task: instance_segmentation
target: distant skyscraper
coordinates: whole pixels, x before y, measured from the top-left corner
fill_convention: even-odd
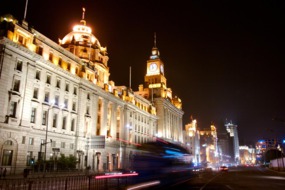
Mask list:
[[[225,125],[226,129],[230,136],[233,145],[232,149],[233,147],[233,155],[232,155],[234,160],[232,160],[236,163],[239,163],[240,159],[239,148],[239,141],[238,134],[237,125],[236,125],[231,122],[229,122],[225,123]]]

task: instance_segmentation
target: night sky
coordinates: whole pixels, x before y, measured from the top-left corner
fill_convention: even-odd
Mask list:
[[[285,138],[285,123],[279,120],[285,120],[285,63],[284,59],[285,29],[285,1],[263,0],[256,1],[250,0],[231,1],[227,0],[190,0],[186,1],[178,0],[167,2],[163,0],[91,0],[51,0],[47,1],[29,0],[26,20],[38,31],[57,42],[72,30],[72,26],[81,20],[82,7],[86,8],[85,19],[88,25],[92,27],[93,33],[99,40],[102,46],[106,46],[109,54],[110,78],[117,85],[129,85],[129,67],[132,66],[132,89],[137,90],[139,84],[143,84],[146,71],[146,62],[150,55],[154,43],[153,36],[156,31],[157,45],[160,51],[161,57],[165,65],[165,73],[169,87],[173,89],[173,94],[181,98],[183,103],[184,117],[184,125],[189,122],[190,115],[197,119],[199,128],[209,127],[212,121],[220,131],[226,119],[238,125],[240,143],[249,145],[262,138],[272,138],[276,136],[280,138]],[[25,0],[2,0],[0,8],[0,15],[9,13],[22,21],[24,14]]]

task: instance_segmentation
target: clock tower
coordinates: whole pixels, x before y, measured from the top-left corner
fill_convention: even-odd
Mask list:
[[[160,54],[158,49],[156,46],[156,35],[154,35],[154,46],[152,49],[150,58],[147,61],[147,66],[145,78],[145,84],[147,88],[152,89],[153,93],[156,97],[166,97],[165,91],[166,93],[167,89],[167,80],[164,74],[164,64],[160,58]]]

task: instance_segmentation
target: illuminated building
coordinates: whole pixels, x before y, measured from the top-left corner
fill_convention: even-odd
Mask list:
[[[0,111],[0,144],[3,149],[0,156],[2,165],[12,172],[22,172],[22,169],[30,165],[30,160],[38,160],[44,156],[47,160],[55,154],[74,155],[78,161],[77,169],[83,169],[90,165],[91,170],[101,171],[105,169],[110,170],[127,167],[133,151],[138,144],[153,140],[157,130],[157,121],[156,110],[150,101],[129,91],[126,87],[116,86],[113,81],[109,81],[109,72],[107,48],[102,46],[92,32],[91,28],[87,26],[84,17],[84,10],[81,22],[57,44],[39,32],[29,26],[25,20],[21,24],[10,15],[1,17],[0,46]],[[45,156],[43,151],[46,147]]]
[[[165,71],[164,64],[160,57],[160,53],[156,45],[156,38],[154,41],[154,47],[152,48],[151,55],[146,64],[146,73],[144,81],[145,81],[144,85],[140,85],[138,91],[134,93],[141,95],[152,102],[156,108],[158,117],[157,136],[158,137],[168,141],[175,142],[180,144],[184,143],[183,138],[182,118],[184,113],[182,109],[182,102],[177,96],[173,96],[171,88],[167,87],[167,80],[165,76]]]
[[[186,124],[185,127],[185,138],[184,142],[186,143],[186,147],[193,156],[193,163],[197,165],[198,164],[200,164],[200,135],[199,131],[197,127],[197,121],[196,119],[192,119],[192,117],[191,116],[190,123]]]
[[[226,129],[230,136],[230,143],[232,143],[233,154],[229,156],[232,156],[233,160],[232,161],[237,164],[239,164],[240,159],[239,150],[239,141],[238,134],[237,125],[236,125],[231,122],[229,122],[225,123],[225,125]]]
[[[240,155],[240,164],[246,165],[249,164],[255,164],[256,162],[256,158],[255,149],[253,148],[251,148],[247,146],[241,146],[239,147]]]
[[[212,124],[210,127],[210,129],[206,129],[200,130],[200,140],[201,148],[200,152],[201,158],[201,163],[208,164],[212,164],[212,166],[215,166],[216,163],[217,165],[219,161],[218,159],[218,155],[217,136],[217,132],[216,127]]]

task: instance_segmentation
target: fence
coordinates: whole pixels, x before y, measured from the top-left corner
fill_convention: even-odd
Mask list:
[[[270,165],[269,167],[275,170],[281,171],[285,171],[285,157],[281,157],[283,158],[278,158],[270,161]]]
[[[0,190],[57,190],[94,190],[121,189],[129,185],[133,184],[133,176],[123,177],[110,178],[100,179],[95,179],[95,175],[85,175],[83,176],[68,176],[52,177],[30,178],[24,179],[26,178],[3,179],[3,177],[0,181]]]

